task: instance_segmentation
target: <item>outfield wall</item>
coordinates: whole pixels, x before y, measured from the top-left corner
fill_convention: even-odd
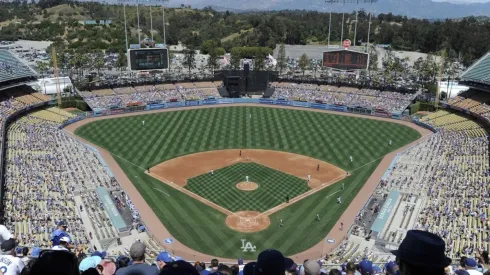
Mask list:
[[[120,106],[111,106],[110,108],[102,109],[96,109],[92,112],[87,112],[60,125],[61,128],[87,117],[91,117],[111,115],[126,113],[164,109],[175,108],[180,108],[192,106],[205,106],[223,104],[242,104],[247,103],[254,104],[275,105],[290,106],[302,108],[309,108],[334,111],[352,113],[397,119],[401,119],[404,113],[398,112],[389,113],[378,109],[372,109],[355,106],[336,105],[314,102],[295,101],[282,99],[270,99],[262,98],[258,99],[242,98],[209,98],[205,100],[165,102],[150,103],[145,105],[124,107]]]

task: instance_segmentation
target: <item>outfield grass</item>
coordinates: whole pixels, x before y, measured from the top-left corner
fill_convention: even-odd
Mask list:
[[[279,171],[256,163],[250,163],[239,163],[216,170],[213,174],[208,173],[189,179],[185,188],[233,212],[242,211],[254,211],[263,212],[284,202],[288,195],[291,199],[310,190],[306,180]],[[236,188],[236,184],[245,181],[245,175],[249,175],[249,181],[257,183],[259,185],[258,189],[251,191],[243,191]]]
[[[277,248],[288,256],[302,251],[318,243],[330,230],[377,166],[384,155],[420,137],[418,132],[408,127],[393,123],[301,110],[292,110],[263,107],[235,107],[187,110],[102,120],[91,123],[78,129],[76,134],[106,149],[113,154],[121,167],[173,236],[186,245],[201,252],[224,257],[254,259],[262,249]],[[176,190],[145,174],[143,167],[151,167],[162,162],[179,156],[202,151],[240,148],[269,149],[297,153],[326,161],[351,172],[351,176],[306,198],[272,215],[269,229],[255,233],[239,233],[228,228],[224,222],[226,215]],[[242,237],[257,247],[257,253],[242,253],[240,247]],[[342,192],[343,204],[336,204],[336,196],[327,196],[339,190],[342,183],[346,185]],[[279,229],[277,221],[283,217],[285,226]],[[154,192],[154,188],[162,189],[170,195]],[[323,220],[317,223],[314,219],[318,212]],[[349,156],[353,156],[354,162],[349,162]],[[389,145],[390,138],[393,143]]]

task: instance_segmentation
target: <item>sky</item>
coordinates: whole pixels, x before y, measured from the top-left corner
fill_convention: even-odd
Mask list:
[[[432,0],[435,2],[444,2],[461,3],[479,3],[490,2],[490,0]]]

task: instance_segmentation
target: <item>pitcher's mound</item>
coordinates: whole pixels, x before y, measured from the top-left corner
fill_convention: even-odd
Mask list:
[[[261,231],[267,228],[270,224],[270,220],[267,215],[260,215],[260,212],[250,211],[241,211],[233,213],[235,215],[231,215],[226,218],[226,225],[232,229],[240,232],[251,233]]]
[[[252,191],[258,188],[259,187],[258,184],[257,184],[253,182],[241,182],[236,185],[236,186],[239,190],[246,191]]]

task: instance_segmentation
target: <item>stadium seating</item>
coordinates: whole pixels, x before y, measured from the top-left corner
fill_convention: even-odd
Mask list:
[[[20,78],[29,77],[33,77],[37,74],[33,71],[26,65],[14,56],[7,50],[0,50],[0,82],[4,82]]]

